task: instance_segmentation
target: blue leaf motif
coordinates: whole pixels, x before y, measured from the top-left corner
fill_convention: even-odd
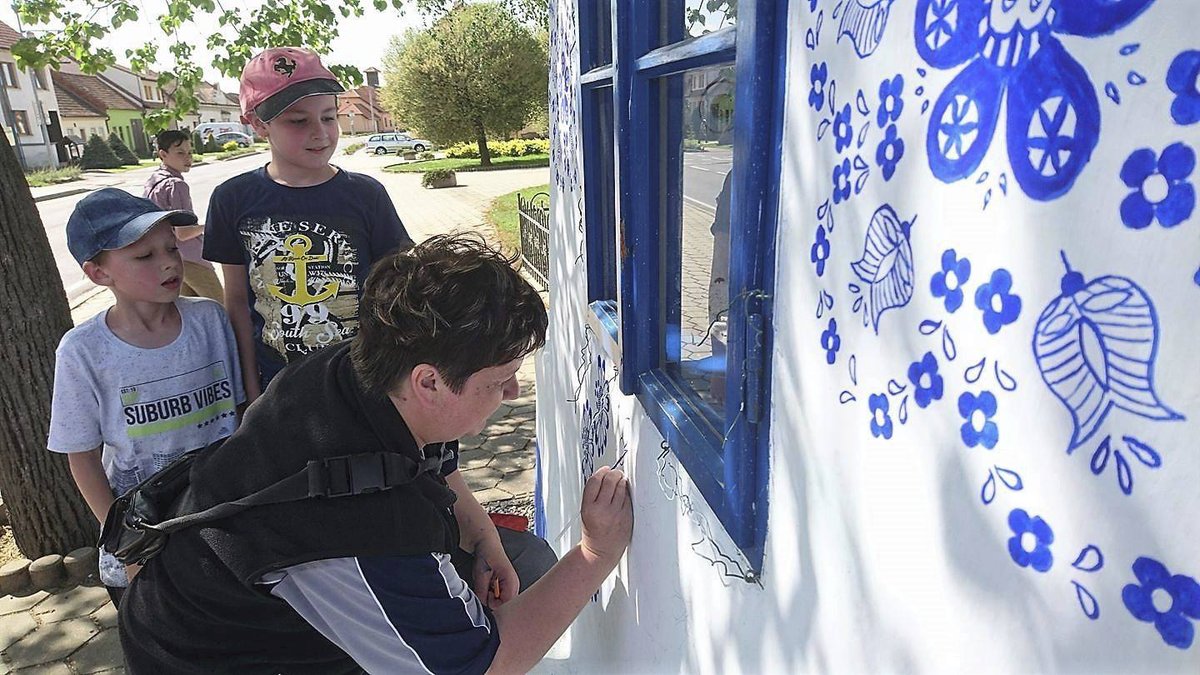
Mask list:
[[[1131,85],[1136,86],[1140,86],[1146,83],[1147,79],[1142,75],[1135,71],[1130,71],[1127,75],[1127,82]]]
[[[997,381],[1001,388],[1007,391],[1013,391],[1018,387],[1016,380],[1006,371],[1000,368],[998,361],[994,363],[994,373]]]
[[[1099,475],[1106,467],[1111,454],[1110,437],[1106,436],[1094,452],[1090,463],[1091,469],[1094,474]]]
[[[1104,89],[1105,94],[1115,103],[1119,105],[1121,101],[1120,95],[1115,83],[1110,81],[1105,84]]]
[[[989,504],[994,500],[996,493],[995,477],[991,470],[989,470],[987,479],[982,487],[980,495],[982,501],[985,505]]]
[[[839,397],[839,402],[842,404],[846,404],[852,402],[856,400],[856,398],[850,391],[846,390],[847,391],[843,391]]]
[[[844,0],[838,34],[838,41],[844,36],[849,37],[858,56],[864,58],[871,55],[878,47],[887,24],[890,8],[895,0]]]
[[[898,417],[901,424],[906,424],[908,417],[908,411],[907,406],[908,398],[909,397],[905,396],[902,401],[899,410]]]
[[[849,375],[853,384],[856,386],[857,382],[856,356],[852,354],[848,362]]]
[[[885,204],[877,209],[868,225],[862,258],[851,265],[854,272],[868,286],[869,294],[868,310],[875,332],[879,333],[879,318],[885,311],[906,305],[911,299],[914,287],[914,266],[910,238],[911,222],[902,222],[890,205]]]
[[[943,330],[943,351],[948,361],[954,361],[957,355],[956,346],[949,332],[948,328]]]
[[[897,396],[905,391],[906,386],[901,385],[894,379],[890,379],[887,385],[887,390],[890,395]]]
[[[977,363],[967,368],[964,372],[964,378],[967,383],[973,384],[979,380],[986,363],[986,356]]]
[[[1072,564],[1075,568],[1085,572],[1095,572],[1103,568],[1104,564],[1104,558],[1100,549],[1094,545],[1090,544],[1083,549]]]
[[[1124,45],[1120,48],[1119,53],[1123,56],[1127,56],[1132,54],[1136,52],[1140,47],[1140,43],[1131,43]]]
[[[1092,620],[1098,619],[1100,614],[1099,606],[1095,597],[1083,586],[1077,582],[1072,580],[1072,583],[1076,590],[1079,603],[1082,610],[1087,617]]]
[[[1162,460],[1160,454],[1153,448],[1136,438],[1129,436],[1123,436],[1122,439],[1127,445],[1128,450],[1143,464],[1152,469],[1159,468],[1162,464]]]
[[[919,327],[919,332],[923,335],[930,335],[937,331],[941,326],[941,322],[927,319],[922,321]]]
[[[866,116],[869,114],[870,110],[866,102],[862,89],[859,89],[857,93],[856,102],[856,107],[861,115]]]
[[[1085,283],[1083,275],[1068,268],[1061,282],[1062,293],[1045,308],[1038,320],[1033,339],[1033,351],[1044,382],[1070,411],[1075,428],[1067,450],[1074,449],[1091,438],[1114,407],[1149,420],[1181,420],[1183,416],[1162,404],[1154,388],[1153,370],[1157,352],[1159,329],[1158,318],[1151,300],[1142,288],[1128,278],[1116,276],[1104,276]]]
[[[1133,488],[1133,478],[1131,468],[1121,452],[1118,450],[1113,452],[1119,486],[1123,493],[1127,495],[1131,495]]]
[[[999,479],[1005,486],[1014,491],[1021,491],[1023,488],[1023,481],[1020,475],[1015,471],[995,466],[994,468]]]

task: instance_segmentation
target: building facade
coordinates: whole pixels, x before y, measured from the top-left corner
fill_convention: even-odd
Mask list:
[[[344,134],[391,132],[396,130],[391,114],[381,106],[378,87],[363,86],[349,89],[345,93],[338,95],[338,118],[340,131]]]
[[[10,47],[22,36],[14,29],[0,21],[0,123],[25,170],[57,167],[60,160],[57,142],[60,138],[59,111],[48,68],[18,68]]]
[[[1193,673],[1200,672],[1200,454],[1200,382],[1192,339],[1200,309],[1200,169],[1200,58],[1188,4],[1153,0],[915,0],[757,0],[651,4],[624,0],[551,0],[551,128],[550,336],[537,361],[538,528],[561,555],[578,539],[581,486],[597,467],[619,461],[630,477],[635,519],[632,544],[620,565],[537,672],[621,673]]]
[[[53,73],[55,85],[72,98],[81,102],[89,109],[104,115],[106,134],[98,134],[107,141],[107,134],[116,134],[131,150],[142,156],[149,156],[149,140],[144,128],[143,117],[144,109],[140,100],[117,86],[103,76],[76,74],[64,70]],[[89,124],[84,117],[78,116],[71,119],[77,125],[71,128],[94,130],[98,125]]]

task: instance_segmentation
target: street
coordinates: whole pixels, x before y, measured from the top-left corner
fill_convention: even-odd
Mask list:
[[[727,145],[722,147],[709,148],[704,152],[684,152],[683,157],[684,172],[683,187],[685,199],[693,204],[715,210],[716,198],[721,190],[725,176],[732,169],[733,149]]]

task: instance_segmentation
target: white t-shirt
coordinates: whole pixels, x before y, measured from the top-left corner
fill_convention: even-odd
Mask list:
[[[182,321],[181,333],[172,343],[157,349],[141,349],[119,339],[106,324],[104,311],[64,334],[56,353],[56,365],[48,448],[61,453],[84,452],[103,445],[102,464],[115,495],[121,495],[186,452],[201,448],[230,435],[237,426],[236,406],[245,400],[235,339],[223,307],[208,299],[180,297],[176,302]],[[122,567],[105,553],[101,562],[101,580],[109,586],[126,586]]]

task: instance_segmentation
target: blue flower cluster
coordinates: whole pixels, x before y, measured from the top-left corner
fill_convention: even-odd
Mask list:
[[[869,398],[869,406],[872,416],[870,423],[870,428],[873,436],[877,438],[882,436],[885,440],[891,438],[893,434],[893,423],[889,413],[889,402],[887,396],[883,394],[872,394]]]
[[[1012,287],[1012,277],[1005,268],[994,270],[988,282],[979,286],[975,295],[975,304],[983,313],[983,323],[989,334],[997,334],[1003,326],[1016,322],[1021,310],[1022,302],[1019,296],[1010,292]]]
[[[943,378],[938,372],[938,362],[932,352],[926,352],[920,361],[911,363],[908,370],[908,378],[914,387],[914,400],[920,408],[925,408],[933,402],[942,398],[944,391],[944,383]]]
[[[958,259],[955,249],[948,249],[943,253],[941,261],[942,271],[934,274],[931,280],[930,288],[934,297],[944,298],[944,306],[948,312],[954,313],[962,304],[964,294],[962,288],[970,278],[971,272],[971,264],[968,258]]]
[[[1200,50],[1186,50],[1176,56],[1167,72],[1166,81],[1168,87],[1176,96],[1171,106],[1171,116],[1177,124],[1188,125],[1200,122]]]
[[[837,332],[837,324],[835,319],[831,317],[826,330],[822,332],[820,343],[822,348],[826,353],[826,357],[827,363],[831,365],[835,363],[837,353],[840,349],[841,343],[841,339]]]
[[[1031,516],[1023,509],[1018,508],[1011,511],[1008,518],[1008,523],[1014,534],[1008,541],[1009,553],[1015,563],[1022,567],[1030,567],[1039,572],[1047,572],[1052,566],[1054,560],[1049,546],[1054,542],[1054,535],[1050,526],[1039,516]]]
[[[998,441],[998,426],[992,419],[996,414],[998,406],[994,394],[988,391],[983,391],[977,396],[969,392],[962,393],[958,400],[958,407],[961,417],[965,420],[960,429],[961,438],[968,448],[980,445],[989,450],[994,448]]]
[[[1139,557],[1131,566],[1138,583],[1125,585],[1122,592],[1122,599],[1129,612],[1138,620],[1152,623],[1166,644],[1182,649],[1190,648],[1194,639],[1195,629],[1190,620],[1200,620],[1200,586],[1194,578],[1182,575],[1172,575],[1161,562],[1147,557]]]
[[[1196,158],[1192,148],[1182,143],[1175,143],[1167,146],[1158,157],[1150,148],[1142,148],[1131,153],[1121,168],[1120,177],[1127,187],[1135,189],[1120,204],[1120,213],[1123,223],[1130,229],[1145,229],[1156,219],[1164,227],[1174,227],[1188,218],[1194,209],[1196,200],[1195,189],[1187,179],[1195,168]]]
[[[831,249],[831,244],[827,236],[826,231],[823,225],[819,225],[816,231],[816,241],[812,246],[810,252],[810,260],[815,264],[817,276],[822,277],[825,270],[826,262],[830,255]]]

